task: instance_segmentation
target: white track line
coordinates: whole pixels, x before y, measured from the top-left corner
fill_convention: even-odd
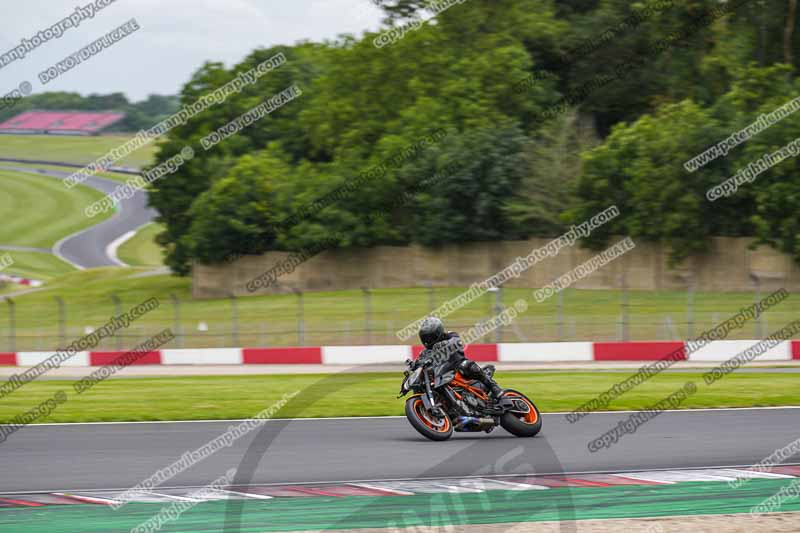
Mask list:
[[[64,492],[53,492],[52,494],[66,498],[85,502],[89,503],[110,505],[120,503],[119,501],[103,498],[92,497],[86,496],[69,494]]]
[[[357,484],[387,482],[432,481],[460,479],[480,479],[488,477],[495,478],[534,477],[553,475],[562,475],[566,476],[596,474],[621,474],[637,472],[683,471],[729,469],[746,469],[753,468],[752,464],[745,465],[726,465],[679,468],[672,467],[666,468],[572,471],[564,472],[543,472],[504,474],[458,476],[405,478],[368,479],[321,481],[254,483],[246,485],[234,485],[238,487],[264,487],[287,486]],[[10,495],[89,492],[93,493],[100,492],[129,491],[130,487],[124,488],[97,488],[75,489],[59,489],[28,491],[8,491],[0,492],[0,496]],[[157,490],[177,490],[206,488],[208,485],[180,485],[176,486],[159,486]],[[800,466],[800,463],[781,463],[781,466]]]
[[[194,498],[165,494],[153,491],[146,491],[142,493],[146,495],[149,494],[158,497],[164,498],[168,500],[172,499],[173,500],[189,502],[199,503],[205,500]],[[162,488],[158,490],[163,490]]]
[[[119,259],[117,253],[120,246],[136,235],[137,231],[136,230],[132,230],[122,235],[107,245],[105,252],[108,257],[119,266],[125,267],[130,266]]]
[[[230,493],[236,495],[245,496],[250,498],[259,499],[273,499],[274,497],[266,495],[262,495],[258,494],[241,492],[232,490],[222,489],[217,489],[221,492]]]
[[[100,224],[108,220],[111,220],[121,215],[123,211],[123,207],[122,203],[115,204],[115,212],[111,217],[78,231],[59,240],[53,247],[53,254],[57,256],[60,259],[70,264],[79,270],[85,270],[85,267],[79,265],[66,258],[61,252],[61,248],[66,241],[91,230]],[[108,194],[101,190],[84,183],[82,185],[92,190],[99,192],[105,196]],[[93,176],[110,182],[114,181],[107,178],[103,178],[98,176]],[[108,248],[106,248],[106,255],[114,262],[114,258],[107,255]],[[63,182],[65,178],[56,178]],[[122,266],[128,266],[123,264],[122,264]]]
[[[253,419],[211,419],[207,420],[179,420],[157,421],[129,421],[50,423],[32,424],[25,427],[27,429],[45,426],[67,426],[100,425],[172,424],[189,423],[221,423],[249,421]],[[665,410],[662,412],[686,413],[736,411],[761,410],[793,410],[800,409],[800,406],[767,406],[765,407],[712,408],[682,409]],[[359,420],[404,419],[406,416],[365,416],[361,417],[355,416],[348,417],[284,418],[265,419],[265,422],[296,421],[326,421],[349,420]],[[597,411],[587,414],[620,414],[641,412],[636,410],[619,410],[615,411]],[[569,415],[572,412],[544,412],[543,416]]]
[[[61,248],[65,241],[73,237],[78,235],[91,228],[91,227],[85,229],[66,236],[61,239],[54,245],[52,249],[52,253],[61,260],[71,265],[75,268],[79,270],[85,270],[85,267],[73,262],[65,257],[61,252]]]

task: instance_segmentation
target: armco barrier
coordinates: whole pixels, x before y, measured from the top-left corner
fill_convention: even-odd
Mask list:
[[[376,346],[277,347],[263,348],[164,349],[147,353],[132,364],[139,365],[228,365],[317,364],[340,365],[399,364],[409,358],[417,358],[422,350],[421,346],[399,345]],[[662,359],[677,352],[678,360],[686,360],[685,344],[681,342],[566,342],[562,343],[520,343],[478,344],[466,346],[467,357],[479,362],[531,363],[536,362],[647,361]],[[760,342],[755,340],[740,341],[715,341],[690,354],[687,360],[699,362],[721,362]],[[100,366],[111,363],[126,351],[108,352],[79,352],[65,362],[61,366]],[[13,366],[35,366],[51,356],[53,352],[0,352],[0,365]],[[760,361],[777,361],[800,360],[800,341],[785,341],[769,350],[756,360]]]
[[[40,165],[57,166],[81,169],[87,166],[84,164],[79,164],[31,159],[7,158],[0,158],[0,162],[4,162]],[[141,175],[140,171],[132,168],[113,166],[108,166],[107,171],[132,175]]]
[[[0,282],[14,283],[22,286],[39,287],[43,285],[42,281],[3,273],[0,276]]]

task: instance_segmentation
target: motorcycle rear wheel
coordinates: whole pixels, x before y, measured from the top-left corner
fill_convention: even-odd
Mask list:
[[[540,412],[533,402],[520,392],[512,389],[507,389],[502,397],[511,397],[518,398],[528,405],[528,412],[523,414],[519,413],[507,412],[502,415],[500,422],[502,427],[510,433],[519,437],[532,437],[540,432],[542,425],[542,420]]]
[[[452,436],[453,430],[453,426],[447,414],[443,414],[443,418],[433,416],[425,407],[421,397],[417,396],[407,399],[405,405],[405,414],[411,425],[421,434],[427,438],[434,441],[443,441],[448,439]]]

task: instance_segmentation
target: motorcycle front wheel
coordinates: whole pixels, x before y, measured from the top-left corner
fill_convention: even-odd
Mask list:
[[[453,430],[453,426],[447,414],[443,414],[443,417],[437,417],[432,414],[426,409],[420,396],[415,396],[408,399],[405,404],[405,414],[411,425],[421,434],[430,440],[439,441],[443,441],[448,439],[452,436]]]
[[[514,412],[507,412],[501,416],[501,426],[513,435],[520,437],[532,437],[540,432],[542,425],[542,419],[539,411],[535,404],[523,394],[515,390],[507,389],[502,397],[514,398],[520,400],[525,407],[524,411]]]

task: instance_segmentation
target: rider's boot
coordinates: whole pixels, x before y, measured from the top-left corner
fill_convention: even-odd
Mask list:
[[[460,371],[467,377],[480,381],[486,388],[494,399],[498,399],[502,396],[503,391],[496,382],[483,371],[478,364],[473,361],[465,359],[461,364]]]
[[[490,382],[488,386],[490,393],[495,399],[499,399],[503,395],[503,391],[500,387],[495,381],[490,378],[488,378]]]

